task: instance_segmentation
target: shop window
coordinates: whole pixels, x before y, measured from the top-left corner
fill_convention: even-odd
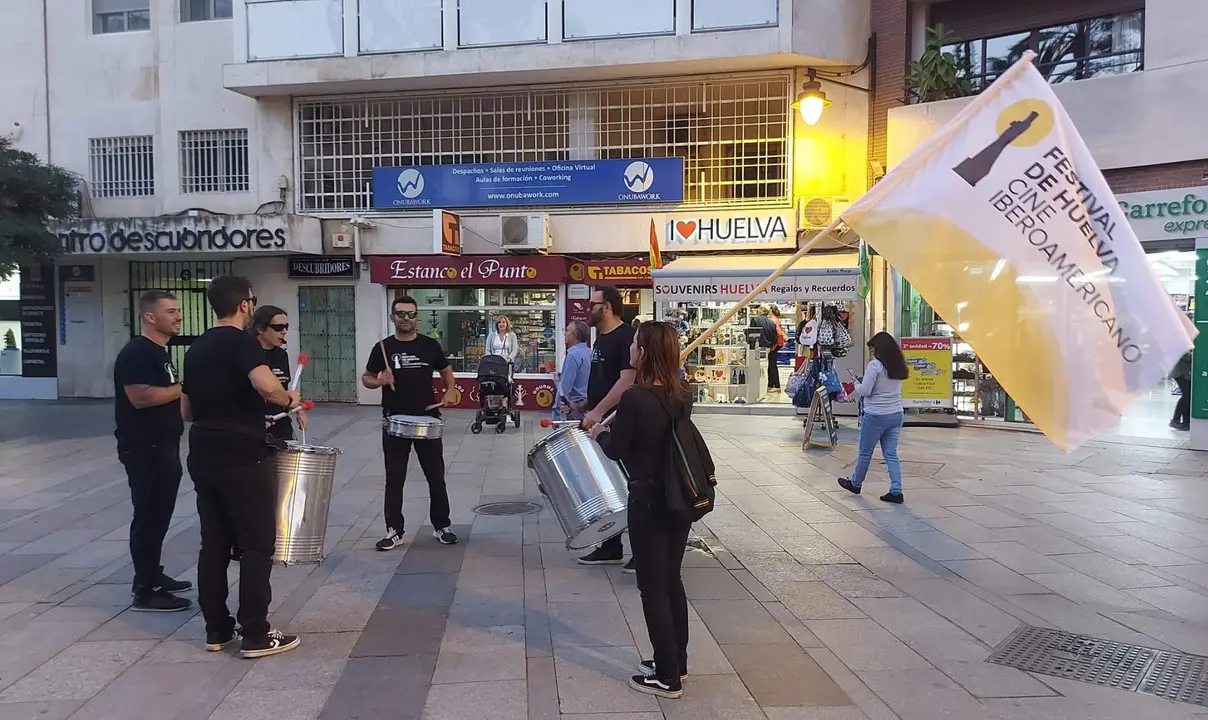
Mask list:
[[[89,139],[90,193],[96,198],[143,197],[155,195],[153,136],[147,135],[125,137],[93,138]]]
[[[678,157],[685,160],[685,203],[691,205],[782,205],[789,200],[787,173],[792,83],[789,72],[714,78],[684,78],[653,83],[640,81],[538,87],[519,90],[395,95],[298,101],[296,108],[300,162],[298,183],[303,210],[348,210],[369,208],[372,169],[387,166]]]
[[[233,0],[180,0],[180,12],[181,22],[193,22],[232,18],[233,10]]]
[[[1013,34],[972,40],[947,46],[945,50],[954,54],[961,63],[975,91],[982,91],[1029,50],[1037,52],[1036,67],[1051,84],[1136,72],[1143,69],[1144,10],[1129,12],[1040,28]]]
[[[398,288],[391,296],[409,295],[416,300],[420,311],[420,332],[438,339],[448,356],[454,372],[475,373],[481,358],[486,352],[486,341],[500,316],[507,316],[518,341],[519,353],[515,361],[515,373],[553,373],[557,367],[557,340],[560,330],[557,326],[557,289],[489,288],[446,287],[442,288]]]
[[[150,0],[92,0],[93,24],[93,34],[106,34],[145,30],[150,30]]]
[[[184,131],[180,133],[181,192],[186,194],[197,193],[214,193],[247,192],[249,187],[248,135],[247,129]]]

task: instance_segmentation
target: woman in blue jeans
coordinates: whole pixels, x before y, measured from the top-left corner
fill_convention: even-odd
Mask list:
[[[867,343],[873,357],[855,388],[856,393],[863,398],[857,462],[851,478],[839,478],[839,486],[855,494],[860,494],[876,445],[880,443],[890,479],[889,492],[881,496],[882,501],[900,504],[905,500],[902,492],[901,465],[898,455],[898,444],[904,417],[901,396],[901,387],[908,374],[908,368],[900,346],[891,334],[880,332]]]

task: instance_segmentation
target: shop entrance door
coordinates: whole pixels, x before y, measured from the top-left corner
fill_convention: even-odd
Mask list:
[[[139,297],[148,290],[162,290],[173,293],[178,301],[181,309],[182,323],[180,334],[169,343],[169,351],[173,364],[183,378],[184,356],[194,340],[217,323],[206,296],[210,280],[218,276],[232,273],[231,262],[133,262],[129,264],[130,325],[132,338],[142,332],[138,309]]]
[[[299,316],[298,320],[300,351],[309,354],[309,363],[302,378],[303,397],[318,402],[340,402],[355,403],[357,399],[357,384],[360,373],[358,369],[355,326],[355,286],[304,286],[299,288]]]

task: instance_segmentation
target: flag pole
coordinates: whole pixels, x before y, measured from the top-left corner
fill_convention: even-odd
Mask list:
[[[720,328],[727,323],[742,309],[748,305],[768,288],[774,282],[786,273],[794,264],[808,253],[812,248],[830,235],[841,224],[841,218],[835,218],[831,223],[821,230],[810,240],[803,245],[778,268],[716,321],[681,352],[680,363],[685,362],[691,353],[714,334]]]

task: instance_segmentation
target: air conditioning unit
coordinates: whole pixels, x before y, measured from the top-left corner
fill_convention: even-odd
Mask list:
[[[501,246],[504,252],[524,254],[544,254],[548,252],[551,242],[549,215],[544,213],[520,215],[500,215],[501,233]]]
[[[798,198],[796,211],[797,219],[797,225],[800,230],[818,230],[827,226],[852,204],[847,198],[820,196]]]

